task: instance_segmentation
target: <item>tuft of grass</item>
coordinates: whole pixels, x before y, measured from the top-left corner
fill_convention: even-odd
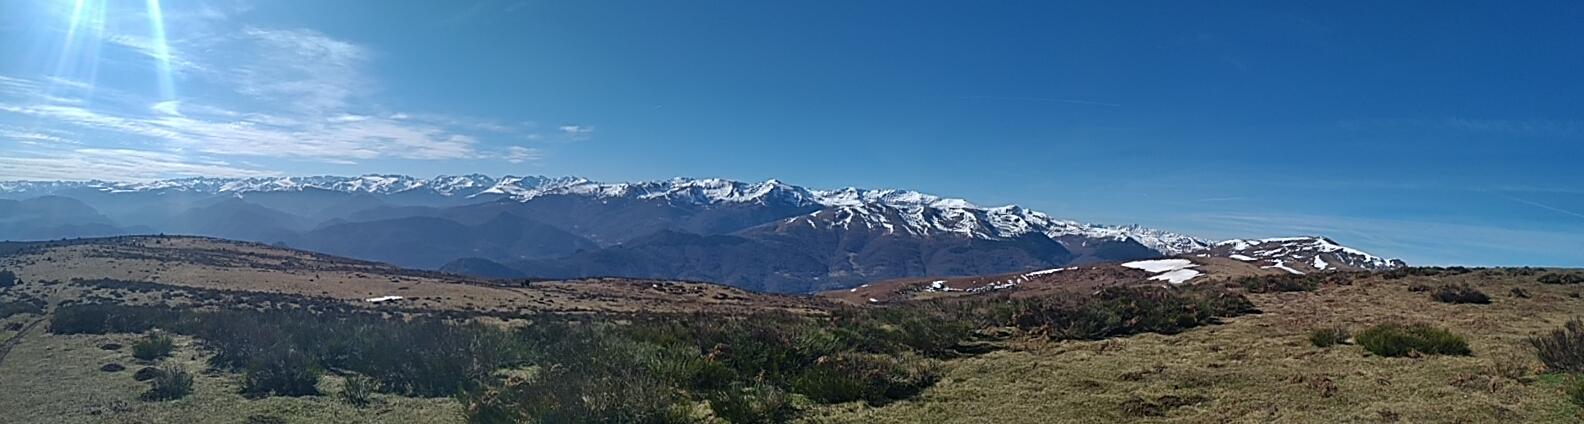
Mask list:
[[[139,340],[133,343],[132,348],[133,356],[138,359],[147,360],[153,360],[169,356],[174,348],[174,341],[172,337],[161,331],[156,330],[149,333]]]
[[[1465,339],[1446,330],[1420,323],[1406,325],[1391,323],[1374,326],[1356,335],[1355,341],[1369,352],[1386,357],[1396,357],[1407,356],[1415,353],[1429,355],[1468,355],[1472,353]]]
[[[1349,333],[1347,329],[1342,327],[1333,327],[1329,328],[1321,328],[1312,330],[1309,336],[1309,340],[1314,346],[1324,348],[1346,343],[1349,337]]]
[[[1434,300],[1445,303],[1460,304],[1487,304],[1491,303],[1489,296],[1482,292],[1467,285],[1452,285],[1451,284],[1441,286],[1434,291],[1431,296]]]
[[[193,376],[180,367],[170,366],[161,369],[150,381],[151,385],[149,390],[140,396],[147,401],[159,401],[179,399],[186,396],[192,392]]]
[[[1565,323],[1563,328],[1557,329],[1543,335],[1529,337],[1528,342],[1535,350],[1538,357],[1548,370],[1559,372],[1584,373],[1584,321],[1574,319]]]

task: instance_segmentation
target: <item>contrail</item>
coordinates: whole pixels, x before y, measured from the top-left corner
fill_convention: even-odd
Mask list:
[[[1525,204],[1565,214],[1584,219],[1584,213],[1581,213],[1553,206],[1542,203],[1519,198],[1510,196],[1502,196],[1511,200]]]
[[[985,100],[1001,100],[1024,101],[1046,102],[1076,104],[1115,107],[1120,107],[1123,105],[1112,103],[1100,102],[1077,99],[1055,98],[1027,97],[989,96],[962,96],[961,99]]]

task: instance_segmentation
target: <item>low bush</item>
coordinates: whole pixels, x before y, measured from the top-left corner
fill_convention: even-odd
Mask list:
[[[1554,272],[1542,275],[1538,277],[1537,281],[1544,284],[1584,284],[1584,274],[1568,272],[1569,273],[1560,273]]]
[[[1345,343],[1349,337],[1347,329],[1340,327],[1333,327],[1331,328],[1323,328],[1312,330],[1309,336],[1309,340],[1314,346],[1323,348]]]
[[[1584,321],[1575,319],[1567,322],[1563,327],[1542,335],[1531,337],[1527,340],[1548,370],[1559,372],[1584,373]]]
[[[1431,295],[1431,298],[1439,302],[1457,304],[1489,304],[1492,300],[1484,293],[1467,285],[1453,285],[1449,284],[1438,287]]]
[[[178,399],[186,396],[192,392],[193,379],[191,375],[182,368],[171,366],[159,370],[150,381],[150,389],[140,396],[143,400],[158,401]]]
[[[20,281],[14,272],[7,270],[0,270],[0,288],[5,288],[17,285],[21,282]]]
[[[1249,293],[1285,293],[1285,291],[1314,291],[1318,289],[1324,279],[1314,274],[1286,274],[1284,275],[1253,275],[1253,277],[1244,277],[1238,279],[1236,283]]]
[[[830,357],[796,379],[793,383],[794,391],[822,403],[838,403],[862,400],[872,405],[883,405],[893,400],[911,397],[931,385],[939,379],[938,371],[934,364],[925,359],[871,354],[844,354]]]
[[[1530,293],[1520,287],[1513,287],[1509,292],[1511,296],[1517,298],[1526,299],[1531,297]]]
[[[13,301],[0,301],[0,319],[4,319],[19,314],[26,314],[43,315],[46,304],[42,299],[34,298],[26,298]]]
[[[735,387],[716,392],[709,400],[709,405],[715,416],[731,423],[786,423],[793,419],[797,411],[791,400],[791,396],[778,387],[765,384],[757,384],[746,387]]]
[[[1375,326],[1357,334],[1353,339],[1366,350],[1377,355],[1387,357],[1401,357],[1416,353],[1428,355],[1469,355],[1471,352],[1464,338],[1443,329],[1420,323],[1405,325],[1389,323]]]
[[[135,358],[145,360],[153,360],[169,356],[172,352],[174,348],[174,339],[162,331],[155,331],[150,332],[142,338],[132,344],[132,353]]]
[[[278,395],[283,396],[306,396],[319,394],[317,387],[321,372],[316,363],[307,355],[293,347],[283,346],[265,348],[251,358],[242,379],[242,393],[252,396]]]
[[[372,397],[378,388],[378,382],[371,378],[364,376],[354,375],[346,378],[340,395],[340,399],[347,404],[357,407],[365,407],[372,403]]]

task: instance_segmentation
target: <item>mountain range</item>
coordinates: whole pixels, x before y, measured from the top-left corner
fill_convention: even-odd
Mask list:
[[[1096,225],[1060,219],[1018,206],[980,207],[969,202],[906,190],[810,189],[773,180],[761,182],[680,178],[660,181],[608,183],[572,178],[465,175],[425,179],[396,175],[368,175],[356,177],[190,178],[145,182],[71,181],[0,181],[0,240],[32,240],[140,233],[180,233],[262,242],[406,266],[499,278],[616,276],[714,281],[760,291],[799,292],[845,288],[872,281],[906,277],[995,274],[1100,262],[1114,262],[1193,254],[1246,257],[1312,265],[1318,256],[1332,269],[1379,269],[1400,265],[1317,237],[1338,248],[1299,259],[1280,255],[1314,253],[1300,249],[1249,251],[1264,240],[1214,242],[1141,226]]]

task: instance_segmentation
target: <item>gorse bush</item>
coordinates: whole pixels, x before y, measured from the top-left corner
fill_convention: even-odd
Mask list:
[[[321,374],[318,364],[306,354],[291,346],[265,348],[251,358],[242,379],[242,393],[254,396],[272,395],[289,396],[306,396],[319,394],[317,387]]]
[[[1467,285],[1442,285],[1430,294],[1434,300],[1445,303],[1462,304],[1489,304],[1492,300],[1484,293]]]
[[[1247,299],[1229,292],[1201,287],[1110,287],[1078,302],[1064,299],[1038,298],[1023,301],[1013,310],[1012,323],[1020,329],[1043,332],[1057,339],[1077,339],[1090,340],[1149,332],[1174,334],[1193,327],[1212,323],[1219,318],[1254,312],[1255,308]]]
[[[1310,342],[1317,347],[1330,347],[1339,344],[1345,343],[1349,336],[1348,332],[1345,328],[1337,327],[1331,328],[1323,328],[1312,330],[1309,336]]]
[[[1251,293],[1263,293],[1313,291],[1319,288],[1323,283],[1346,284],[1351,281],[1351,275],[1340,273],[1328,273],[1326,274],[1289,274],[1254,276],[1244,277],[1237,280],[1236,284]]]
[[[43,315],[46,304],[42,299],[34,298],[25,298],[14,301],[0,301],[0,319],[8,318],[14,315],[23,314],[28,314]]]
[[[1375,326],[1356,334],[1353,340],[1368,351],[1380,356],[1391,357],[1407,356],[1413,353],[1432,355],[1470,355],[1471,351],[1463,338],[1443,329],[1420,323],[1405,325],[1389,323]]]
[[[714,393],[709,400],[710,407],[717,417],[732,423],[781,423],[790,422],[797,412],[789,394],[776,386],[764,384],[756,384],[745,387],[735,387]]]
[[[346,378],[341,392],[339,398],[346,403],[358,407],[365,407],[372,403],[372,396],[378,389],[378,382],[371,378],[364,376],[354,375]]]
[[[1578,273],[1570,273],[1549,273],[1539,276],[1537,281],[1544,284],[1584,284],[1584,274]]]
[[[1542,363],[1551,371],[1561,372],[1584,373],[1584,321],[1576,319],[1566,322],[1562,328],[1554,330],[1546,334],[1528,338],[1528,343],[1533,347]]]
[[[178,399],[184,397],[192,392],[193,376],[180,367],[170,366],[160,369],[150,380],[150,389],[141,395],[142,399],[150,401],[158,401]]]
[[[132,344],[132,353],[135,358],[145,360],[153,360],[165,357],[170,355],[174,348],[174,339],[162,331],[155,330],[150,332],[142,338]]]

